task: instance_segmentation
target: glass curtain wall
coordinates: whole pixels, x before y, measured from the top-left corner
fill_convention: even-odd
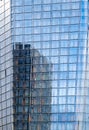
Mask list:
[[[7,88],[9,89],[8,91],[10,98],[10,102],[11,104],[12,91],[10,91],[13,87],[14,101],[13,99],[14,107],[14,120],[16,115],[20,115],[20,110],[26,110],[25,116],[27,114],[26,121],[23,115],[23,122],[19,123],[20,116],[18,116],[14,122],[14,128],[10,127],[11,125],[8,121],[2,125],[0,127],[7,130],[7,129],[16,130],[21,130],[23,126],[24,130],[60,130],[88,130],[89,120],[89,111],[88,113],[89,104],[88,100],[89,100],[88,65],[88,4],[88,0],[18,0],[11,0],[11,8],[8,7],[6,3],[9,3],[9,0],[2,0],[1,5],[0,5],[2,9],[1,14],[1,22],[4,24],[0,24],[0,29],[4,30],[0,37],[1,43],[5,43],[0,45],[1,47],[0,51],[1,59],[0,63],[1,67],[1,80],[3,85],[0,86],[1,91],[0,92],[2,106],[0,109],[2,113],[0,118],[3,123],[4,121],[4,116],[2,115],[8,110],[3,108],[4,102],[6,103]],[[20,61],[21,67],[23,66],[30,71],[28,73],[21,69],[21,77],[19,77],[20,84],[23,79],[25,83],[27,78],[27,85],[30,81],[30,84],[25,86],[29,93],[28,99],[21,94],[25,94],[25,90],[23,85],[19,84],[19,86],[13,85],[10,89],[11,82],[13,78],[11,75],[11,71],[11,66],[15,61],[23,59],[23,56],[27,60],[27,64],[25,60]],[[22,56],[20,54],[18,58],[14,53],[16,50],[19,54],[21,50],[26,52],[26,48],[25,45],[30,45],[29,49],[30,53],[28,57],[26,53]],[[7,23],[5,24],[8,13],[4,10],[7,6],[11,13],[11,19],[8,21],[9,25]],[[10,57],[13,55],[14,56],[13,61],[11,60],[7,60],[7,52],[10,49],[12,50],[12,45],[13,45],[13,54],[12,53],[12,51],[9,51]],[[18,75],[17,71],[20,65],[17,62],[14,66],[14,74]],[[11,20],[11,28],[9,28],[11,30],[11,43],[10,40],[10,33],[4,29],[8,29],[6,26],[10,26],[10,20]],[[16,48],[16,45],[22,45],[21,49]],[[8,117],[12,120],[11,114],[9,114]],[[10,74],[10,83],[7,83],[9,78]],[[18,101],[18,99],[22,103],[18,105]],[[7,71],[10,66],[10,70],[7,74]],[[23,90],[18,88],[23,86]],[[16,128],[16,122],[19,125]],[[23,99],[27,102],[22,102]],[[8,109],[13,107],[6,106],[8,107]],[[3,1],[6,1],[5,5]],[[10,65],[9,67],[8,67],[5,66]],[[17,95],[15,94],[19,91]],[[9,49],[5,48],[9,47]],[[27,107],[23,106],[26,105]],[[9,87],[6,86],[9,85]]]
[[[35,91],[38,87],[40,89],[44,87],[43,82],[48,83],[48,85],[50,81],[51,87],[51,96],[47,95],[40,98],[46,98],[46,102],[44,102],[44,110],[38,110],[33,109],[33,112],[29,114],[33,114],[32,118],[29,122],[30,129],[35,130],[35,129],[40,130],[48,129],[53,130],[83,130],[88,129],[87,123],[88,119],[86,112],[86,108],[88,107],[87,97],[88,99],[88,87],[86,84],[86,69],[87,61],[88,47],[87,38],[88,22],[87,24],[88,18],[88,1],[86,0],[48,0],[24,0],[20,1],[16,0],[12,2],[12,36],[13,34],[12,41],[13,44],[20,43],[24,45],[26,44],[30,44],[32,49],[36,49],[42,57],[41,58],[41,62],[36,62],[37,55],[34,56],[35,61],[31,64],[38,66],[45,65],[43,57],[46,57],[48,63],[51,69],[51,72],[48,70],[49,75],[44,78],[40,77],[40,75],[48,75],[47,73],[38,69],[34,73],[36,76],[31,82],[35,83],[36,86]],[[48,121],[47,121],[46,117],[41,119],[42,115],[46,115],[47,106],[48,105],[46,97],[51,98],[50,102],[51,110],[47,112],[50,113],[50,117]],[[41,103],[41,102],[36,101],[38,107]],[[45,85],[45,92],[47,88]],[[35,94],[37,100],[38,97]],[[31,56],[33,57],[33,53]]]
[[[2,1],[0,0],[0,130],[13,130],[13,93],[12,88],[13,86],[12,82],[13,84],[13,59],[12,61],[13,56],[12,52],[11,35],[11,27],[10,14],[11,10],[10,5],[10,0],[2,0]]]

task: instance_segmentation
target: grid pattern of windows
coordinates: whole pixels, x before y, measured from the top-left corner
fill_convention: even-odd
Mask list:
[[[88,70],[89,72],[88,63],[89,56],[88,55],[89,51],[88,38],[88,0],[10,0],[11,2],[11,41],[14,47],[13,54],[14,52],[14,61],[10,63],[15,62],[14,67],[14,82],[13,88],[14,96],[13,100],[14,106],[14,130],[21,130],[22,128],[25,130],[61,130],[88,130],[89,126],[89,77]],[[7,61],[9,55],[11,59],[11,52],[7,55],[6,51],[9,43],[10,43],[10,39],[7,38],[9,32],[5,30],[9,27],[8,23],[5,24],[5,22],[9,22],[8,17],[9,10],[7,8],[7,4],[2,2],[1,22],[0,27],[2,34],[0,39],[2,43],[0,52],[1,56],[1,63],[3,60]],[[1,74],[3,80],[5,80],[2,75],[6,75],[9,70],[4,68]],[[5,52],[6,59],[2,56]],[[6,85],[4,87],[0,87],[0,89],[5,89]],[[26,50],[27,45],[31,47]],[[8,11],[3,11],[3,7]],[[20,44],[23,48],[18,48]],[[4,65],[9,65],[9,61]],[[9,0],[5,1],[9,4]],[[4,13],[4,19],[2,17]],[[6,37],[3,37],[4,33]],[[2,93],[0,96],[4,96]],[[1,110],[5,110],[2,107]],[[30,53],[28,57],[28,52]],[[28,96],[24,94],[28,94]],[[4,101],[2,101],[4,105]],[[6,125],[4,129],[7,127]],[[26,92],[24,91],[29,90]],[[2,49],[5,48],[5,50]],[[22,53],[22,55],[19,54]]]
[[[86,120],[88,121],[87,117],[85,118],[86,114],[85,114],[85,107],[86,99],[84,98],[88,89],[85,85],[85,69],[86,65],[87,45],[87,18],[88,20],[87,5],[88,7],[87,1],[71,0],[64,1],[58,0],[25,0],[23,1],[18,1],[12,2],[12,23],[13,27],[12,31],[14,35],[13,36],[13,43],[19,42],[25,44],[30,44],[32,48],[37,49],[38,52],[46,58],[48,62],[51,69],[51,76],[44,75],[44,70],[40,74],[40,69],[35,70],[35,78],[33,83],[40,88],[47,86],[42,85],[43,81],[45,82],[51,81],[51,98],[50,102],[51,106],[51,116],[49,120],[48,119],[48,124],[45,125],[45,120],[41,119],[42,124],[39,125],[39,120],[36,120],[36,115],[41,116],[41,111],[36,114],[34,110],[32,115],[35,115],[35,119],[33,119],[36,123],[30,122],[30,129],[35,130],[35,129],[39,130],[43,130],[48,128],[52,130],[58,130],[60,129],[65,130],[82,129],[84,130],[88,128],[86,124]],[[38,66],[45,65],[44,61],[37,62],[37,58],[36,54],[32,64]],[[36,101],[36,103],[39,107],[39,103]],[[46,116],[44,113],[42,114],[45,115],[46,122],[47,121]],[[13,19],[15,19],[15,25],[13,20]],[[39,96],[34,99],[37,100]],[[46,90],[48,88],[45,88],[45,92]],[[45,109],[46,103],[44,107]],[[45,95],[48,96],[50,95]]]
[[[17,130],[21,130],[21,129],[25,130],[34,129],[34,130],[39,129],[39,130],[43,129],[43,125],[48,130],[50,126],[50,125],[48,122],[50,121],[51,109],[51,82],[48,80],[50,71],[48,62],[46,58],[47,57],[42,56],[36,49],[31,49],[30,45],[28,44],[26,45],[25,43],[24,49],[22,44],[16,44],[14,52],[14,86],[13,90],[14,96],[14,129]],[[40,66],[39,68],[39,64],[40,62]],[[41,63],[44,62],[44,64]]]
[[[12,85],[13,81],[13,72],[12,65],[13,67],[12,53],[11,36],[11,29],[10,24],[11,26],[10,17],[10,0],[2,0],[4,1],[0,1],[0,130],[12,130],[13,128],[13,99],[12,101],[13,94],[12,89],[13,83]]]
[[[85,85],[85,69],[86,65],[87,45],[87,18],[88,20],[87,5],[88,7],[87,1],[71,0],[64,1],[58,0],[26,0],[22,1],[18,1],[12,2],[12,23],[13,27],[12,31],[14,35],[12,40],[15,43],[19,42],[25,44],[30,44],[32,48],[36,49],[38,52],[46,58],[50,67],[51,71],[48,70],[51,76],[47,76],[48,74],[44,75],[44,71],[40,72],[40,69],[35,70],[34,74],[34,79],[33,83],[41,89],[46,86],[42,85],[44,80],[45,83],[51,81],[51,101],[50,99],[51,111],[48,112],[52,114],[46,125],[45,123],[46,117],[45,113],[45,120],[40,117],[41,122],[39,126],[39,120],[35,120],[37,115],[42,117],[41,111],[36,114],[33,110],[33,114],[36,117],[32,119],[36,123],[30,122],[30,129],[35,130],[35,129],[39,130],[43,130],[48,128],[52,130],[58,130],[60,129],[65,130],[82,129],[84,130],[88,128],[86,124],[86,120],[88,121],[87,117],[85,118],[86,114],[85,114],[85,100],[84,96],[85,96],[88,89]],[[32,62],[33,66],[38,66],[45,65],[44,61],[37,62],[37,57],[36,55]],[[37,100],[39,96],[34,100],[39,107]],[[44,108],[47,106],[44,102]],[[13,19],[15,19],[15,25],[13,20]],[[45,88],[45,92],[46,90],[48,88]],[[50,95],[45,95],[48,97]],[[45,96],[45,100],[47,100],[46,98]],[[36,92],[36,87],[35,90]]]

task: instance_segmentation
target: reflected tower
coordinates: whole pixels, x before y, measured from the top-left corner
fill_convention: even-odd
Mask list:
[[[23,46],[23,44],[16,44],[14,48],[15,48],[13,52],[13,56],[14,69],[13,67],[14,80],[13,84],[14,84],[13,92],[14,118],[14,130],[20,129],[27,130],[49,130],[50,128],[50,123],[49,123],[51,115],[51,80],[50,82],[51,70],[49,64],[46,58],[47,57],[42,56],[36,49],[32,49],[30,45],[28,44]]]
[[[88,19],[89,14],[88,9],[89,0],[0,0],[0,130],[12,130],[16,129],[21,130],[23,126],[23,128],[27,130],[45,130],[43,129],[52,130],[89,130],[89,66],[88,68],[89,51],[88,32],[89,34]]]

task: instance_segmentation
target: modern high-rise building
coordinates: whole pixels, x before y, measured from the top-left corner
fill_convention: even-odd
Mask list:
[[[89,16],[89,0],[0,0],[0,130],[89,130],[89,29],[88,24],[89,20],[88,16]]]

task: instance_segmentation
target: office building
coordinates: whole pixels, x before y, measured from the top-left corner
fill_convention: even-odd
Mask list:
[[[0,130],[88,130],[89,126],[89,66],[88,68],[89,60],[89,45],[88,16],[88,0],[0,0]]]

